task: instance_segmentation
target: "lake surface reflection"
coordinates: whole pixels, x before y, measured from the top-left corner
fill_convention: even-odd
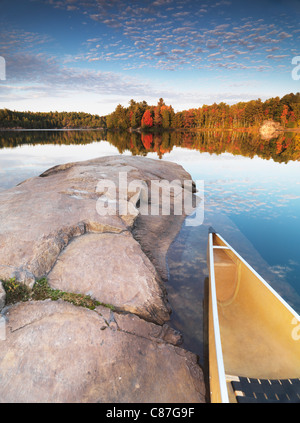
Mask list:
[[[47,169],[58,164],[116,154],[141,155],[152,158],[173,161],[183,166],[192,176],[195,181],[204,181],[205,197],[205,219],[201,226],[183,226],[168,254],[169,276],[167,286],[172,311],[171,324],[183,333],[186,346],[199,355],[200,365],[205,362],[204,323],[204,310],[205,284],[208,274],[206,264],[207,228],[212,225],[286,300],[299,314],[300,310],[300,251],[299,247],[300,225],[300,134],[284,133],[275,139],[263,140],[259,136],[242,132],[216,132],[145,134],[131,133],[104,133],[97,131],[16,131],[0,133],[0,191],[9,188],[30,177],[39,175]]]

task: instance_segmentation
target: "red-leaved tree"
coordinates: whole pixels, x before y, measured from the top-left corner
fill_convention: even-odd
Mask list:
[[[143,128],[148,127],[152,127],[153,125],[153,119],[152,117],[149,109],[147,109],[143,115],[141,122],[142,129]]]

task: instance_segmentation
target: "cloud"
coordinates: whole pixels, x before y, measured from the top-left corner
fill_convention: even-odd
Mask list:
[[[77,20],[80,13],[91,25],[85,27],[84,38],[79,45],[73,44],[73,53],[68,52],[58,57],[46,52],[49,45],[53,51],[58,39],[53,39],[48,35],[13,29],[9,31],[3,30],[0,35],[0,50],[6,59],[9,83],[24,87],[26,82],[31,90],[16,90],[16,96],[29,95],[29,91],[35,95],[70,95],[72,91],[105,92],[111,95],[130,93],[143,96],[151,91],[155,94],[159,89],[137,77],[130,79],[128,75],[135,70],[136,75],[144,69],[197,71],[200,79],[203,75],[201,71],[210,71],[212,75],[226,75],[233,72],[247,74],[246,72],[277,70],[287,56],[288,44],[297,47],[297,33],[278,19],[271,22],[271,14],[263,20],[247,16],[238,19],[232,14],[234,5],[229,1],[207,2],[188,0],[157,0],[129,2],[125,0],[44,0],[53,7],[65,10],[69,19],[74,15]],[[214,94],[203,102],[209,102],[213,97],[222,100],[224,93],[214,97]],[[169,94],[177,98],[172,90],[166,90]],[[186,97],[194,103],[192,93]],[[229,95],[225,97],[230,102],[234,101]],[[8,89],[3,96],[9,96]]]
[[[292,37],[293,36],[285,32],[281,32],[278,36],[280,39],[284,40],[284,39]]]
[[[267,58],[270,59],[282,59],[290,56],[288,55],[268,55]]]
[[[168,54],[166,52],[162,51],[157,51],[153,53],[153,55],[158,57],[162,56],[166,56]]]
[[[232,18],[232,12],[234,3],[228,0],[221,0],[217,2],[195,2],[191,0],[182,1],[178,0],[156,0],[146,3],[142,0],[138,0],[134,3],[129,3],[125,0],[115,0],[108,2],[104,0],[93,2],[89,0],[47,0],[55,7],[66,8],[70,5],[82,10],[93,20],[113,30],[119,31],[117,35],[128,50],[132,47],[137,51],[142,51],[145,58],[149,61],[148,66],[165,69],[167,60],[170,67],[174,69],[174,54],[181,54],[181,61],[180,66],[189,69],[199,60],[198,53],[203,53],[201,59],[204,61],[211,58],[210,49],[220,53],[225,52],[227,60],[232,60],[237,55],[246,55],[243,59],[244,69],[248,66],[246,54],[250,54],[253,63],[274,58],[266,56],[277,48],[281,50],[281,44],[292,40],[295,32],[289,33],[287,27],[282,26],[282,21],[268,21],[264,15],[264,19],[255,19],[246,16],[239,20],[241,24],[237,25]],[[141,63],[123,60],[123,66],[134,68],[139,68]],[[101,60],[112,60],[112,58],[105,55],[103,46]],[[154,49],[154,43],[160,41],[162,45],[158,48]],[[93,60],[99,61],[99,57],[92,57]],[[161,57],[165,58],[164,64],[160,61]],[[132,58],[133,50],[127,58]],[[277,66],[275,59],[272,66]],[[279,50],[278,56],[282,55]],[[233,65],[231,69],[237,68]]]
[[[206,47],[210,49],[214,49],[218,47],[219,45],[217,41],[218,40],[207,40],[206,45]]]
[[[161,6],[168,5],[174,1],[172,0],[157,0],[153,2],[152,5],[153,6]]]
[[[91,38],[93,39],[88,39],[87,42],[98,42],[102,39],[100,38]]]
[[[173,29],[172,33],[173,32],[175,34],[187,33],[188,32],[192,29],[191,28],[190,26],[182,26],[184,27],[180,27]]]
[[[216,52],[216,53],[211,54],[207,56],[208,58],[213,57],[217,55],[220,55],[220,52]]]
[[[266,52],[272,52],[280,49],[278,48],[280,47],[274,47],[276,46],[266,49]]]
[[[132,78],[125,77],[113,72],[104,72],[87,69],[81,69],[61,66],[59,62],[54,58],[42,54],[36,55],[28,53],[22,53],[11,56],[8,62],[8,70],[7,87],[1,85],[1,93],[7,98],[14,90],[15,98],[31,97],[34,96],[51,96],[66,95],[81,91],[106,94],[118,94],[122,95],[130,93],[133,95],[147,95],[151,89],[145,82]]]
[[[4,26],[0,33],[0,50],[2,54],[6,53],[10,55],[17,51],[22,51],[25,49],[34,47],[36,51],[37,50],[43,48],[45,44],[49,43],[54,40],[52,37],[46,34],[41,34],[23,30],[19,29],[8,29]]]
[[[175,54],[180,54],[185,52],[185,50],[183,49],[172,49],[171,52]]]

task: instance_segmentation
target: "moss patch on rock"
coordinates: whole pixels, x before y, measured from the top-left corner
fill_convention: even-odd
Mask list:
[[[51,288],[48,283],[47,278],[44,277],[36,281],[32,289],[13,278],[1,282],[6,293],[6,305],[14,304],[19,302],[23,302],[31,300],[37,301],[49,299],[55,301],[59,299],[72,303],[74,305],[88,308],[92,310],[101,305],[109,308],[113,310],[115,309],[113,305],[99,302],[87,295],[85,295],[67,292]]]

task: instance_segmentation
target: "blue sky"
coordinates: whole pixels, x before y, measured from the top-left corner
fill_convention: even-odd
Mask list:
[[[104,115],[110,113],[120,103],[126,106],[131,98],[138,101],[145,100],[150,104],[156,104],[160,97],[173,106],[175,111],[223,101],[229,104],[259,98],[263,99],[300,91],[300,81],[292,80],[292,58],[300,55],[300,0],[254,0],[250,1],[234,0],[204,1],[196,0],[137,0],[133,1],[117,0],[2,0],[0,20],[0,55],[6,60],[6,81],[0,81],[0,109],[5,107],[15,110],[48,111],[82,111]]]

